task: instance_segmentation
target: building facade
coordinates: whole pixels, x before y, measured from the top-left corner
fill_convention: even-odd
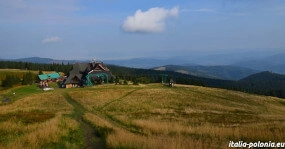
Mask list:
[[[97,62],[93,61],[90,63],[76,63],[74,64],[72,69],[69,73],[69,75],[65,82],[64,83],[66,86],[66,88],[77,87],[88,86],[96,84],[105,83],[111,80],[113,76],[112,75],[110,71],[103,63],[104,62]]]

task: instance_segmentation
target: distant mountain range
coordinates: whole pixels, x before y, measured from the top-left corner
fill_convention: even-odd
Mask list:
[[[266,57],[257,59],[253,59],[245,61],[238,62],[233,64],[233,65],[243,67],[259,70],[266,71],[270,71],[282,74],[285,74],[285,53],[279,53],[281,54],[277,54],[270,56]]]
[[[137,58],[121,60],[104,60],[104,64],[109,64],[128,67],[135,68],[139,68],[161,70],[173,71],[185,74],[202,77],[219,79],[234,80],[238,80],[250,75],[263,71],[269,71],[281,74],[285,74],[285,53],[274,53],[273,52],[271,56],[269,52],[262,54],[264,53],[256,53],[256,55],[252,54],[251,56],[246,56],[246,52],[240,54],[241,52],[235,55],[230,53],[222,54],[220,53],[192,58],[182,57],[175,57],[164,59],[160,58]],[[31,57],[30,58],[12,59],[7,59],[10,61],[32,62],[35,63],[43,63],[47,64],[56,63],[72,64],[78,62],[89,62],[92,60],[57,60],[49,58]],[[244,59],[241,59],[243,55]]]
[[[168,74],[167,80],[173,79],[175,83],[180,84],[187,84],[203,86],[210,87],[227,89],[240,91],[245,92],[265,95],[274,96],[285,98],[285,75],[278,74],[267,71],[259,72],[238,80],[229,80],[210,78],[209,77],[195,76],[190,74],[180,73],[173,71],[163,70],[161,69],[160,71],[152,69],[143,69],[123,67],[121,66],[109,65],[108,68],[115,74],[122,78],[127,78],[138,77],[148,77],[150,80],[150,82],[157,82],[155,83],[161,82],[161,74]],[[222,69],[219,66],[218,69]],[[176,68],[175,66],[172,67]]]
[[[242,67],[234,66],[189,66],[169,65],[165,65],[167,66],[158,67],[154,68],[154,70],[171,71],[173,71],[185,74],[202,77],[209,78],[219,79],[228,80],[239,80],[253,74],[260,72],[260,71]]]
[[[116,76],[130,80],[144,80],[148,82],[155,83],[161,82],[161,74],[168,74],[167,80],[173,79],[177,84],[188,84],[227,89],[236,90],[244,92],[274,96],[285,98],[285,75],[275,73],[268,71],[264,71],[260,72],[247,68],[232,66],[195,66],[191,65],[186,66],[176,65],[166,65],[161,67],[157,67],[153,69],[143,69],[118,66],[118,64],[114,65],[109,64],[108,67],[112,72]],[[63,61],[56,61],[51,59],[39,58],[29,58],[31,59],[18,60],[22,62],[19,62],[11,62],[11,60],[6,60],[6,62],[0,62],[1,68],[20,69],[26,68],[23,62],[46,63],[63,63]],[[65,66],[63,67],[70,68],[70,66]],[[71,64],[71,61],[66,62]],[[82,62],[81,60],[76,62]],[[11,65],[7,65],[10,63]],[[42,65],[45,66],[46,64]],[[47,65],[52,66],[54,65]],[[51,68],[53,67],[46,67]]]
[[[197,65],[195,64],[190,63],[190,61],[186,59],[176,58],[158,59],[160,58],[132,58],[134,59],[118,60],[105,60],[104,63],[111,64],[128,67],[135,68],[141,68],[150,69],[150,68],[162,66],[167,65]]]
[[[28,58],[12,59],[2,59],[5,60],[13,61],[22,62],[29,62],[33,63],[48,64],[57,63],[62,64],[60,63],[68,64],[68,63],[72,64],[76,62],[83,62],[79,60],[59,60],[48,58],[34,57],[30,57]]]
[[[183,73],[202,74],[208,77],[218,77],[216,78],[226,77],[226,79],[238,79],[246,75],[251,74],[258,72],[265,71],[270,71],[281,74],[285,74],[285,52],[272,54],[268,53],[266,54],[258,53],[251,55],[242,54],[238,55],[232,54],[222,54],[203,56],[194,58],[180,57],[175,57],[166,59],[146,58],[137,58],[125,60],[108,60],[104,61],[105,63],[134,68],[147,68],[145,69],[164,67],[166,66],[168,70],[179,71]],[[235,76],[231,77],[231,75],[227,76],[229,73],[233,75],[238,72],[241,76]],[[225,71],[226,74],[218,75],[218,71]],[[171,65],[175,65],[175,69],[169,67],[173,66]],[[212,73],[212,70],[217,71]],[[239,71],[232,71],[236,69]]]

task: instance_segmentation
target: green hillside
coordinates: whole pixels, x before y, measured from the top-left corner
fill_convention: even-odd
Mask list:
[[[254,74],[238,81],[237,83],[239,87],[244,89],[240,89],[246,91],[250,93],[261,94],[265,95],[278,97],[285,98],[285,75],[278,74],[267,71],[263,72],[262,72],[255,74]]]
[[[124,80],[135,83],[157,83],[161,82],[162,74],[167,74],[168,76],[166,79],[168,82],[171,78],[175,83],[180,84],[203,86],[218,88],[235,90],[245,92],[263,95],[275,96],[276,97],[285,98],[285,86],[284,82],[285,78],[284,75],[280,75],[272,73],[266,72],[264,76],[263,72],[247,76],[251,79],[243,79],[236,81],[230,80],[216,79],[193,75],[185,74],[179,72],[164,70],[141,69],[124,67],[113,65],[108,65],[108,67],[111,71],[114,76],[118,80]],[[50,64],[46,64],[30,63],[18,62],[0,61],[0,67],[9,73],[9,69],[18,69],[20,73],[20,69],[28,69],[29,71],[34,70],[34,71],[45,70],[51,71],[62,72],[68,76],[69,72],[73,65],[57,64],[56,63]],[[227,66],[222,67],[203,67],[203,71],[213,71],[218,72],[223,74],[227,74],[231,76],[236,75],[244,75],[252,72],[245,69],[231,69],[234,67],[227,68]],[[5,73],[4,75],[0,75],[0,84],[5,77]],[[259,81],[255,81],[261,78],[263,78]],[[276,75],[281,76],[276,78]]]
[[[197,65],[191,66],[168,65],[165,66],[154,68],[154,70],[162,70],[179,72],[185,74],[201,77],[217,79],[226,80],[239,80],[248,76],[259,72],[259,71],[252,69],[234,66],[227,65],[217,66],[201,66]]]
[[[264,96],[259,96],[241,92],[203,87],[184,85],[176,85],[172,88],[167,87],[160,84],[150,84],[146,85],[104,85],[87,88],[60,89],[56,88],[52,91],[45,92],[38,90],[33,86],[25,86],[11,89],[0,92],[0,100],[3,101],[7,96],[12,100],[7,103],[1,103],[0,110],[0,148],[92,148],[96,147],[101,148],[203,148],[227,148],[230,141],[240,141],[253,142],[258,141],[269,142],[279,142],[285,140],[285,100],[279,98]]]

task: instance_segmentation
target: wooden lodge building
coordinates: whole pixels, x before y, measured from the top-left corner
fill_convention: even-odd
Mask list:
[[[89,86],[95,84],[93,83],[98,83],[106,81],[108,83],[112,78],[113,77],[110,71],[103,63],[104,62],[97,62],[93,60],[91,63],[76,63],[74,64],[72,69],[69,73],[69,75],[65,82],[64,83],[66,87],[66,88],[79,87],[88,85]]]
[[[61,78],[60,74],[56,72],[53,73],[45,74],[38,75],[38,77],[39,87],[42,88],[49,87],[48,83],[51,82],[57,82],[59,78],[60,79]]]

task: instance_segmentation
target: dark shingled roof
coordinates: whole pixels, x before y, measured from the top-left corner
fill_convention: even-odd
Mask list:
[[[73,69],[69,72],[69,76],[65,82],[65,84],[80,84],[80,81],[82,77],[82,73],[84,73],[89,65],[89,63],[76,63],[73,65]],[[73,79],[76,77],[78,79]]]
[[[77,74],[75,75],[73,74],[69,76],[65,82],[65,84],[79,84],[82,82],[80,82],[82,75],[83,74]]]
[[[102,72],[106,73],[111,76],[110,70],[105,66],[104,67],[103,62],[100,62],[96,63],[76,63],[73,65],[73,69],[69,72],[69,75],[66,81],[65,80],[65,84],[78,84],[82,83],[82,77],[84,77],[89,73],[97,73]]]
[[[89,63],[79,63],[81,64],[77,63],[73,65],[73,68],[70,72],[70,74],[79,74],[85,72],[86,69],[89,65]]]

